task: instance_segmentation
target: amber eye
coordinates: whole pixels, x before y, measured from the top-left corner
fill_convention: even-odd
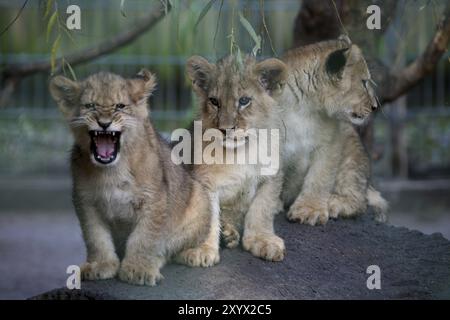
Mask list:
[[[251,101],[251,98],[247,97],[244,96],[239,99],[239,107],[244,108],[248,106]]]
[[[125,105],[121,103],[119,103],[115,105],[116,109],[121,109],[125,108]]]
[[[90,109],[94,109],[96,105],[94,104],[96,103],[88,103],[84,105],[85,108]]]
[[[219,107],[219,102],[216,98],[212,97],[210,98],[209,99],[210,103],[217,107]]]

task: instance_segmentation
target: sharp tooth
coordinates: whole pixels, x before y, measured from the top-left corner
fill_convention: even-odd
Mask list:
[[[115,136],[115,132],[112,132],[112,135]]]

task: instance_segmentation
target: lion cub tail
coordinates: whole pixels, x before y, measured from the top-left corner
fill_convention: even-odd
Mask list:
[[[374,208],[375,214],[375,220],[381,222],[386,222],[387,220],[386,212],[388,211],[389,206],[387,201],[381,196],[380,192],[375,189],[371,186],[370,185],[367,191],[367,195],[368,205]]]

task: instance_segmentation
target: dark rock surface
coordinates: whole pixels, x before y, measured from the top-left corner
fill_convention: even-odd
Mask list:
[[[41,299],[421,299],[450,299],[450,242],[439,234],[425,235],[419,232],[377,223],[367,214],[357,219],[330,221],[324,226],[314,227],[288,223],[283,215],[277,218],[276,225],[277,233],[285,240],[287,251],[285,261],[276,263],[263,261],[240,249],[222,250],[220,264],[209,269],[187,267],[178,265],[168,265],[162,271],[165,278],[157,287],[139,287],[113,280],[93,282],[82,282],[82,290],[57,289],[34,298]],[[369,265],[378,265],[381,270],[381,290],[369,290],[365,284],[369,275],[366,271]]]

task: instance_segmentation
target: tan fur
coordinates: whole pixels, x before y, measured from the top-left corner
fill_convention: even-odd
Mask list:
[[[258,63],[250,57],[246,58],[241,66],[234,58],[230,56],[212,64],[201,57],[196,56],[190,58],[187,63],[187,72],[193,83],[193,87],[198,96],[203,130],[213,128],[222,130],[258,128],[282,128],[274,97],[281,92],[286,76],[286,67],[280,60],[270,59]],[[279,197],[282,183],[282,174],[280,169],[275,175],[269,176],[260,175],[260,164],[204,164],[195,166],[196,173],[218,193],[223,231],[223,239],[227,247],[231,248],[239,245],[241,232],[243,247],[254,255],[270,261],[279,261],[284,258],[285,248],[283,240],[274,233],[273,217],[283,208]],[[223,147],[223,153],[231,152],[235,155],[246,150],[250,153],[258,152],[245,145],[234,149]],[[251,102],[245,107],[241,108],[238,101],[242,97],[251,97]],[[210,98],[216,99],[218,106],[211,103]]]
[[[53,78],[50,85],[50,91],[70,125],[74,138],[71,164],[73,180],[73,201],[80,223],[87,250],[87,261],[82,267],[82,278],[87,280],[106,279],[118,275],[121,280],[138,285],[155,285],[162,277],[160,270],[167,260],[176,255],[177,260],[193,266],[210,266],[219,261],[218,246],[204,244],[209,238],[210,224],[218,218],[218,210],[215,211],[207,189],[193,178],[190,173],[170,161],[170,149],[154,129],[148,116],[147,99],[156,85],[155,78],[149,71],[143,70],[135,78],[125,79],[112,73],[101,73],[95,74],[80,82],[75,82],[61,76]],[[91,151],[90,130],[101,130],[99,122],[111,123],[107,129],[121,132],[119,156],[111,164],[99,164]],[[125,104],[120,109],[117,104]],[[95,107],[88,105],[94,103]]]
[[[376,190],[371,186],[369,186],[367,194],[368,205],[374,208],[375,212],[375,219],[380,222],[387,222],[388,218],[387,219],[386,212],[388,211],[389,207],[389,203],[381,196],[380,192]]]
[[[289,206],[288,219],[313,225],[326,223],[329,217],[350,217],[366,210],[368,199],[374,189],[369,187],[370,161],[361,141],[352,124],[359,125],[363,124],[377,106],[378,102],[371,86],[370,72],[359,48],[351,44],[347,37],[332,41],[326,41],[288,51],[282,60],[288,65],[289,74],[287,87],[278,100],[284,111],[283,117],[287,128],[287,141],[284,157],[285,180],[282,195],[285,205]],[[382,216],[386,207],[380,195],[377,201],[370,202]]]

